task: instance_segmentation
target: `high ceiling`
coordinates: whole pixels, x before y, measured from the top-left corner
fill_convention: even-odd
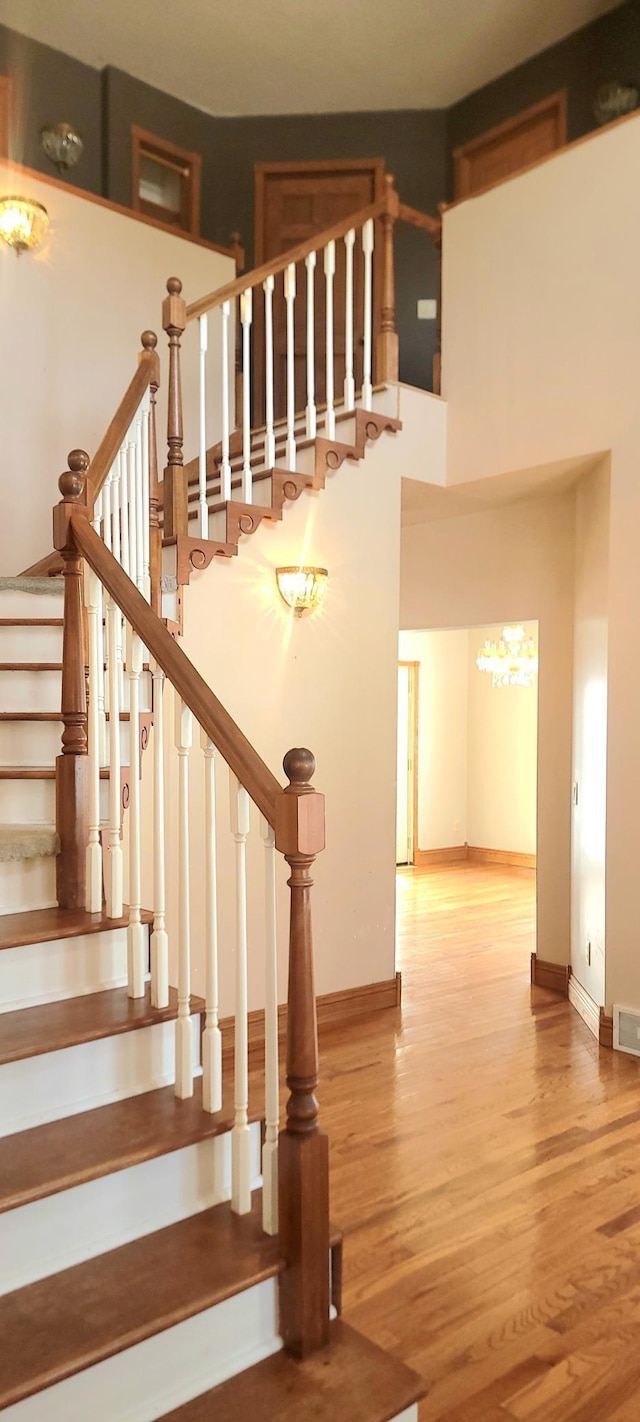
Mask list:
[[[446,107],[617,5],[621,0],[0,0],[0,22],[98,68],[111,64],[214,115],[285,114]]]

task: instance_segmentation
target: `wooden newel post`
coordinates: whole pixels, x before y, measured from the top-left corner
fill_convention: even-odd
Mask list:
[[[56,761],[56,824],[60,845],[56,866],[56,888],[58,903],[63,908],[85,908],[86,850],[89,826],[89,774],[84,640],[82,559],[76,549],[70,520],[73,513],[87,513],[87,476],[90,460],[85,451],[75,450],[68,455],[69,470],[60,475],[59,484],[62,500],[54,509],[53,528],[54,547],[62,554],[64,583],[64,613],[61,718],[63,723],[62,750]]]
[[[394,177],[388,173],[385,177],[385,191],[386,206],[381,218],[383,237],[381,325],[377,348],[378,356],[377,380],[382,381],[397,381],[399,374],[399,341],[395,326],[394,226],[399,212],[399,199],[394,187]]]
[[[177,277],[171,277],[167,283],[168,296],[164,299],[162,310],[163,328],[167,333],[169,341],[168,422],[168,446],[167,465],[164,475],[164,535],[169,537],[188,532],[188,509],[187,490],[183,466],[183,419],[181,373],[181,338],[186,326],[186,304],[181,295],[183,285]]]
[[[285,1347],[297,1357],[303,1357],[326,1344],[329,1336],[329,1211],[328,1138],[319,1131],[317,1092],[318,1052],[311,912],[312,867],[317,854],[324,848],[324,799],[309,783],[316,767],[314,757],[307,749],[293,749],[284,758],[284,770],[291,784],[279,795],[276,811],[276,848],[282,852],[292,871],[288,882],[291,892],[286,1067],[286,1081],[290,1093],[286,1109],[287,1121],[279,1142],[279,1225],[281,1249],[287,1267],[280,1279],[280,1326]]]
[[[144,331],[141,336],[142,351],[139,356],[139,361],[148,358],[153,358],[154,366],[150,383],[149,438],[149,562],[151,593],[151,606],[158,616],[161,612],[161,583],[162,537],[159,521],[159,489],[157,443],[156,401],[160,380],[160,362],[156,352],[157,344],[157,335],[151,331]]]

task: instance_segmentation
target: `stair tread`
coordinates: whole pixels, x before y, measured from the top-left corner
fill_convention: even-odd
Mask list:
[[[0,712],[0,721],[4,722],[9,721],[57,722],[62,722],[61,712],[57,711],[25,711],[15,710],[13,711],[4,711]]]
[[[63,618],[27,618],[15,617],[13,618],[0,618],[0,627],[28,627],[32,626],[43,627],[50,627],[63,628]]]
[[[129,999],[126,987],[112,989],[75,998],[17,1010],[2,1015],[2,1031],[0,1035],[0,1065],[134,1030],[175,1019],[177,1015],[177,993],[171,988],[169,1005],[165,1010],[151,1007],[150,988],[147,984],[144,997]],[[191,1012],[203,1012],[205,1005],[200,998],[191,997]]]
[[[278,1274],[282,1268],[278,1240],[261,1232],[261,1197],[257,1192],[250,1215],[234,1216],[228,1204],[222,1204],[0,1298],[0,1410],[187,1319],[260,1282]]]
[[[22,779],[27,780],[56,780],[56,766],[13,766],[0,766],[0,780]],[[100,779],[109,779],[109,767],[100,767]],[[128,769],[129,767],[125,765],[121,769]]]
[[[0,950],[19,947],[27,944],[47,942],[114,929],[126,927],[128,922],[128,910],[125,906],[123,917],[116,919],[108,918],[105,913],[89,913],[82,909],[66,909],[55,906],[47,908],[0,915]],[[152,923],[153,915],[149,910],[141,909],[141,918],[144,923]]]
[[[246,1422],[247,1417],[266,1418],[271,1422],[332,1422],[389,1422],[424,1397],[427,1387],[419,1375],[341,1320],[332,1322],[329,1345],[299,1363],[283,1351],[275,1354],[162,1417],[159,1422],[210,1422],[223,1417],[225,1422]]]
[[[0,1213],[194,1144],[230,1130],[233,1124],[233,1093],[230,1085],[225,1093],[221,1111],[212,1115],[202,1109],[202,1078],[197,1078],[194,1084],[194,1097],[183,1101],[176,1098],[173,1086],[164,1087],[5,1137],[0,1143]],[[260,1120],[260,1110],[252,1110],[250,1101],[249,1121]]]
[[[0,672],[13,671],[62,671],[62,662],[20,662],[14,661],[12,662],[0,662]]]

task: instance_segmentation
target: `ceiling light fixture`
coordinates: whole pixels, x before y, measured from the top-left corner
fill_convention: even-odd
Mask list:
[[[0,197],[0,237],[20,255],[24,250],[36,250],[45,238],[49,225],[47,210],[39,203],[33,200],[15,196]]]
[[[492,677],[492,686],[499,687],[510,685],[530,686],[534,683],[538,670],[538,652],[533,638],[527,638],[522,626],[504,626],[500,641],[496,643],[487,639],[477,655],[476,664],[479,670],[489,673]]]
[[[46,125],[40,131],[40,139],[41,145],[46,155],[55,166],[59,174],[63,175],[78,162],[82,155],[84,145],[81,135],[68,122],[62,122],[55,125]]]
[[[325,568],[305,566],[276,568],[276,579],[279,593],[286,605],[298,616],[314,611],[324,599],[328,581],[328,572]]]

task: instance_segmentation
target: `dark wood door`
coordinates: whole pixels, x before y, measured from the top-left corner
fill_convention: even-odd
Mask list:
[[[566,91],[553,95],[467,143],[454,150],[455,184],[456,200],[484,190],[534,164],[564,145],[566,141]]]
[[[375,201],[382,191],[384,164],[382,159],[356,162],[295,165],[256,165],[256,262],[268,261]],[[345,370],[345,289],[346,251],[343,239],[337,241],[334,286],[334,387],[336,400],[342,396]],[[306,402],[306,364],[307,276],[304,262],[296,267],[295,332],[295,379],[296,411],[304,410]],[[286,414],[286,314],[283,277],[277,276],[274,294],[274,398],[276,419]],[[326,319],[325,282],[323,255],[319,252],[315,271],[314,294],[315,320],[315,376],[317,405],[326,399],[325,327]],[[360,233],[354,246],[354,362],[356,389],[361,385],[363,362],[363,259]],[[256,414],[260,420],[264,415],[264,329],[261,300],[257,304],[255,382]]]

